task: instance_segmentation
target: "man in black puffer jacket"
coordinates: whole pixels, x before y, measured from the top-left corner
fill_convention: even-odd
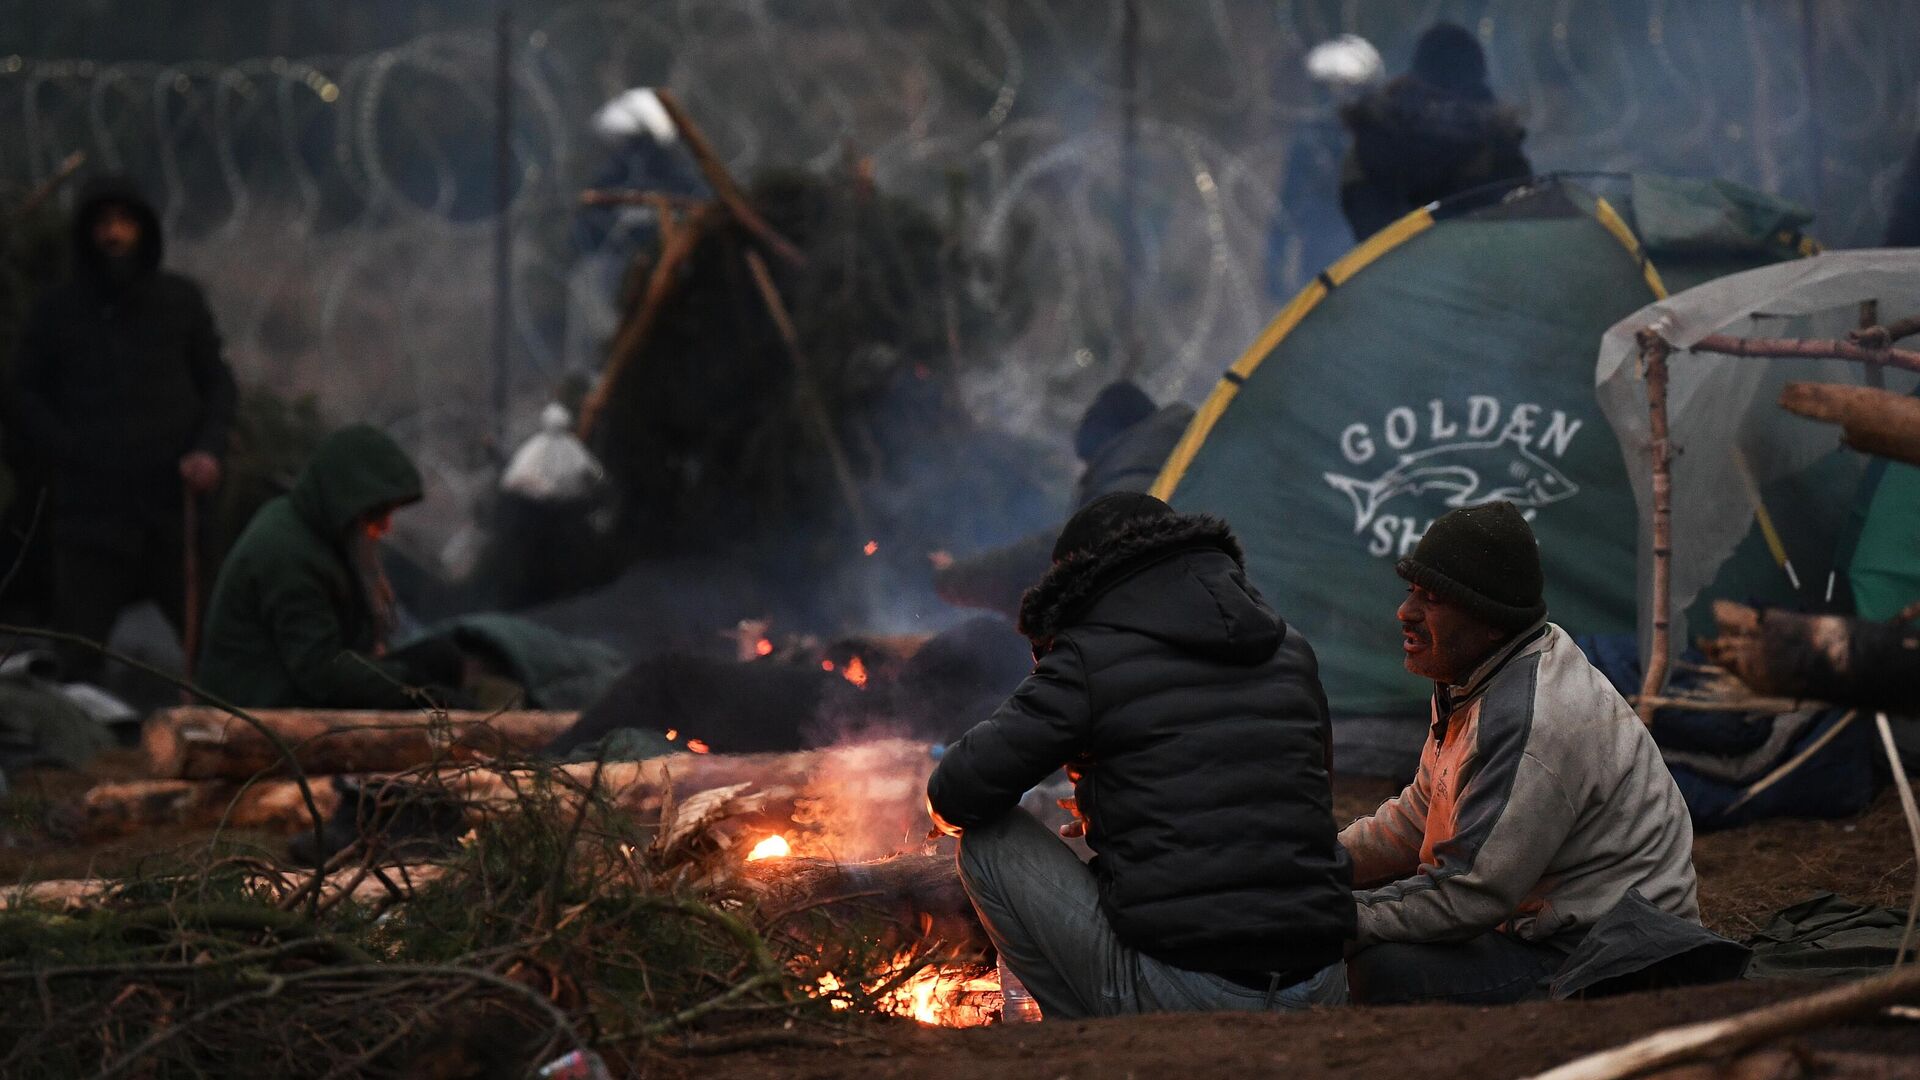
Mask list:
[[[998,710],[949,749],[928,784],[935,821],[960,836],[961,877],[997,949],[1049,1017],[1066,1018],[1154,1011],[1295,1008],[1345,1000],[1342,944],[1355,928],[1349,865],[1336,840],[1330,805],[1328,713],[1314,655],[1304,638],[1269,609],[1245,578],[1240,548],[1223,521],[1178,513],[1151,495],[1118,492],[1093,501],[1069,522],[1055,547],[1053,567],[1025,599],[1020,624],[1038,656],[1034,671]],[[1065,764],[1075,776],[1076,811],[1096,859],[1085,865],[1016,803],[1025,791]]]

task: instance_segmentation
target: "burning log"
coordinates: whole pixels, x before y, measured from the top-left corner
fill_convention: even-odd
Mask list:
[[[253,716],[293,747],[299,769],[308,774],[397,772],[436,762],[457,762],[535,752],[574,724],[578,713],[526,711],[446,713],[285,709],[256,711]],[[289,770],[285,759],[264,732],[218,708],[180,707],[157,711],[143,726],[142,741],[150,775],[157,778],[243,780],[264,775],[285,775]]]
[[[1842,425],[1845,444],[1857,451],[1920,466],[1920,399],[1872,388],[1833,384],[1796,382],[1786,385],[1779,402],[1782,407],[1801,416]]]
[[[937,939],[957,962],[984,962],[991,954],[991,945],[964,890],[952,855],[901,854],[870,862],[845,863],[809,858],[772,858],[750,862],[746,876],[765,893],[764,908],[775,913],[820,910],[848,920],[875,919],[898,932],[898,942]]]
[[[1727,668],[1742,681],[1761,693],[1898,712],[1920,707],[1920,681],[1913,677],[1920,668],[1920,629],[1900,622],[1888,624],[1830,615],[1807,615],[1779,610],[1761,610],[1721,600],[1713,608],[1720,635],[1703,643],[1711,662]]]
[[[790,824],[795,848],[855,859],[878,857],[925,833],[924,786],[933,764],[924,744],[898,738],[790,754],[678,754],[636,762],[578,763],[549,768],[431,770],[405,776],[403,782],[446,790],[478,814],[516,801],[544,784],[559,812],[570,812],[589,790],[615,808],[644,820],[657,819],[672,801],[737,784],[764,795],[763,816]],[[266,779],[251,784],[171,779],[100,784],[53,812],[54,823],[64,834],[85,840],[104,839],[162,826],[258,828],[294,835],[312,828],[296,779]],[[334,783],[310,784],[322,815],[332,817],[343,799]]]

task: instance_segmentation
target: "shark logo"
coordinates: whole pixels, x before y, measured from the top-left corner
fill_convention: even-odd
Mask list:
[[[1577,495],[1579,487],[1520,440],[1504,437],[1489,441],[1458,442],[1400,455],[1397,464],[1371,481],[1330,473],[1322,474],[1329,485],[1347,495],[1353,503],[1356,534],[1362,532],[1388,502],[1399,496],[1446,492],[1445,505],[1451,509],[1508,499],[1523,510],[1536,509]]]

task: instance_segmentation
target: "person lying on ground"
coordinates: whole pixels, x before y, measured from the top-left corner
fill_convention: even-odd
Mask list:
[[[1148,491],[1195,414],[1191,406],[1178,402],[1157,408],[1147,394],[1129,380],[1119,380],[1105,387],[1087,408],[1075,433],[1075,452],[1085,466],[1075,486],[1073,509],[1078,510],[1106,493]],[[935,593],[954,606],[994,611],[1016,619],[1024,590],[1046,572],[1056,531],[1047,529],[999,548],[956,559],[945,551],[932,554]]]
[[[1650,912],[1698,924],[1699,914],[1688,810],[1645,725],[1561,628],[1547,621],[1539,550],[1529,525],[1511,502],[1454,510],[1437,520],[1396,571],[1410,583],[1399,612],[1406,669],[1434,681],[1430,731],[1415,778],[1401,794],[1339,834],[1353,864],[1358,931],[1348,971],[1355,1003],[1391,1003],[1431,1000],[1495,1004],[1544,995],[1553,976],[1591,928],[1636,890]]]
[[[353,425],[330,434],[318,446],[289,493],[267,502],[238,538],[215,584],[196,680],[205,690],[237,706],[259,708],[409,709],[429,704],[460,706],[464,658],[452,643],[438,637],[393,653],[387,650],[395,606],[379,563],[378,548],[396,510],[422,499],[422,481],[414,465],[389,437],[368,425]]]
[[[1334,838],[1329,777],[1330,727],[1315,657],[1305,638],[1270,609],[1247,581],[1240,547],[1224,521],[1179,513],[1147,494],[1115,493],[1096,499],[1070,519],[1054,547],[1052,568],[1025,598],[1020,622],[1038,657],[1032,672],[997,710],[948,749],[928,783],[929,807],[939,828],[958,835],[961,879],[999,955],[1051,1019],[1171,1011],[1293,1009],[1345,1000],[1342,944],[1354,928],[1349,867]],[[1075,778],[1073,808],[1096,859],[1087,864],[1018,804],[1022,794],[1066,764]]]

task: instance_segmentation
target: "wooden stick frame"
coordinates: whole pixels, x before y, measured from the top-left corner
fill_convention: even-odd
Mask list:
[[[1636,709],[1644,722],[1651,723],[1671,665],[1671,552],[1672,456],[1667,409],[1668,363],[1673,347],[1651,326],[1636,333],[1649,404],[1653,515],[1652,647]],[[1753,338],[1709,334],[1692,345],[1689,351],[1772,359],[1842,359],[1867,365],[1869,370],[1886,365],[1920,373],[1920,352],[1895,348],[1892,343],[1920,331],[1920,315],[1849,332],[1847,341]]]

